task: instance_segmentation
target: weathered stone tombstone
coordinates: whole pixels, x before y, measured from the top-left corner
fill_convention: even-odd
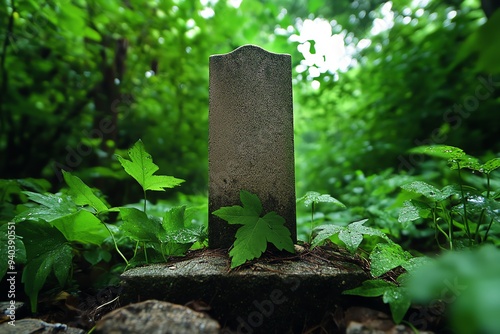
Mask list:
[[[240,205],[239,190],[246,190],[258,195],[263,205],[263,212],[274,211],[285,218],[287,226],[296,242],[296,227],[291,70],[291,59],[289,55],[270,53],[256,46],[246,45],[228,54],[210,56],[209,173],[209,213],[225,206]],[[319,324],[326,314],[330,315],[341,300],[342,291],[358,286],[369,277],[366,272],[353,263],[306,255],[281,261],[265,262],[229,271],[228,252],[199,250],[195,257],[130,269],[121,275],[123,290],[119,300],[124,304],[153,298],[183,305],[198,301],[209,303],[212,313],[224,328],[221,332],[254,333],[274,333],[301,332],[308,326]],[[209,248],[227,248],[231,246],[238,226],[232,226],[210,214],[209,223]]]
[[[293,118],[291,63],[291,55],[271,53],[255,45],[245,45],[227,54],[210,56],[210,71],[209,136],[209,218],[208,231],[210,248],[229,248],[233,243],[238,225],[231,225],[210,213],[224,206],[240,205],[239,194],[241,190],[247,190],[259,196],[263,205],[263,212],[275,211],[285,219],[287,228],[291,231],[292,240],[296,243],[296,214],[294,162]]]

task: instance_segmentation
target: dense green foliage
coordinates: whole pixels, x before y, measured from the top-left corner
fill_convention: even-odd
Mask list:
[[[72,264],[74,256],[83,256],[90,266],[102,261],[109,262],[111,258],[106,244],[112,244],[127,266],[167,260],[168,256],[182,255],[197,242],[202,242],[205,238],[202,225],[196,226],[186,214],[186,206],[169,208],[161,217],[146,214],[146,197],[143,211],[133,207],[126,206],[109,208],[98,191],[90,188],[79,178],[63,171],[64,179],[68,187],[67,193],[46,193],[42,187],[42,193],[21,190],[21,188],[37,186],[37,181],[26,183],[10,181],[10,185],[2,185],[9,196],[27,196],[16,210],[20,212],[12,220],[14,224],[19,223],[15,235],[19,252],[14,253],[12,271],[15,264],[25,264],[22,279],[25,286],[25,290],[31,301],[31,308],[34,313],[37,309],[38,294],[52,271],[61,287],[67,286],[71,279],[70,274],[74,268]],[[139,141],[128,151],[132,161],[120,158],[123,168],[140,183],[146,196],[146,190],[161,191],[179,184],[183,181],[170,176],[151,175],[159,168],[152,162],[151,156],[146,152],[143,143]],[[131,261],[119,250],[117,238],[121,238],[122,247],[130,248],[127,239],[136,242]],[[2,263],[0,276],[4,276],[8,270],[7,263]],[[110,217],[112,212],[119,212],[118,225],[115,217]],[[143,251],[138,253],[139,244]],[[83,251],[78,245],[84,246]],[[97,257],[91,253],[98,253]],[[6,228],[11,225],[2,225]]]
[[[184,186],[188,192],[200,192],[206,189],[207,155],[208,58],[210,54],[227,52],[244,43],[262,44],[261,25],[253,21],[255,17],[262,20],[276,16],[276,8],[272,13],[260,3],[245,3],[237,9],[221,1],[212,7],[217,14],[208,18],[207,8],[196,1],[133,1],[125,4],[120,1],[69,1],[58,0],[48,2],[26,1],[4,1],[0,6],[0,24],[5,34],[0,34],[1,58],[0,113],[1,117],[0,146],[1,157],[0,175],[5,178],[42,177],[61,182],[60,168],[77,172],[86,178],[112,177],[120,179],[124,177],[113,154],[142,138],[162,168],[171,170],[173,174],[190,181]],[[110,201],[119,203],[132,195],[127,184],[108,181],[100,182],[104,190],[111,188]],[[242,28],[239,32],[234,32],[235,25]],[[256,15],[243,14],[249,10]]]
[[[392,309],[394,321],[410,321],[418,328],[426,328],[429,317],[410,308],[413,303],[449,303],[450,326],[465,333],[474,331],[487,333],[500,326],[494,312],[499,311],[498,250],[500,243],[499,191],[500,119],[500,38],[500,12],[493,1],[466,0],[392,1],[258,0],[228,1],[162,0],[158,1],[80,0],[23,1],[7,0],[0,2],[0,214],[0,251],[6,252],[9,241],[16,245],[15,264],[23,269],[23,284],[35,310],[39,292],[52,287],[74,289],[87,283],[81,278],[97,268],[103,269],[92,283],[96,287],[113,283],[127,265],[167,260],[192,248],[203,247],[207,220],[208,56],[228,52],[243,44],[256,44],[274,52],[291,53],[293,62],[296,182],[298,200],[298,238],[315,246],[333,242],[370,261],[373,279],[346,293],[381,297]],[[250,224],[245,218],[231,217],[229,223],[242,225],[238,246],[256,237],[245,232],[245,226],[261,226],[256,247],[233,247],[233,267],[261,254],[268,242],[262,236],[266,226],[282,226],[279,217],[262,215],[254,198],[246,196],[240,211],[252,211]],[[461,282],[452,297],[440,295],[455,278]],[[0,275],[9,269],[7,262],[0,264]],[[446,252],[435,261],[426,256]],[[286,231],[281,231],[278,244],[286,239]],[[9,239],[15,224],[17,239]],[[177,177],[154,175],[158,171]],[[413,280],[426,283],[417,288]],[[294,251],[288,242],[283,248]]]
[[[60,168],[76,172],[84,178],[124,177],[113,154],[142,138],[156,158],[159,166],[186,180],[185,191],[199,193],[206,189],[208,73],[208,55],[230,51],[244,43],[256,43],[273,51],[291,53],[294,59],[297,145],[297,171],[299,192],[314,189],[339,197],[358,169],[369,174],[388,168],[411,172],[419,166],[420,158],[405,155],[406,149],[425,144],[447,144],[459,147],[476,156],[497,152],[499,148],[496,138],[499,124],[496,55],[498,50],[493,33],[500,18],[494,15],[486,24],[478,2],[431,2],[424,7],[402,1],[392,3],[393,22],[377,33],[371,32],[387,12],[383,1],[341,2],[331,5],[318,1],[305,2],[283,1],[278,5],[271,2],[245,1],[237,8],[223,1],[206,5],[193,1],[133,1],[125,5],[117,1],[55,1],[45,3],[8,1],[0,6],[1,25],[7,33],[0,35],[2,48],[1,61],[0,109],[1,115],[0,148],[2,159],[0,174],[5,178],[42,177],[61,182]],[[300,28],[312,22],[330,22],[331,32],[342,37],[348,50],[348,71],[339,72],[320,68],[321,59],[300,67],[304,57],[295,46],[313,54],[326,47],[313,42],[311,35],[300,37]],[[102,190],[115,189],[109,200],[119,203],[135,192],[118,182],[100,180]],[[317,89],[311,88],[311,79],[321,84]]]

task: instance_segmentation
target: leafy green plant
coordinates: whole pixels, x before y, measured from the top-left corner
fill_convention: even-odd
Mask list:
[[[379,250],[374,250],[370,256],[371,264],[371,272],[375,279],[364,281],[362,285],[356,288],[344,291],[343,294],[367,297],[377,297],[381,296],[384,303],[389,304],[392,316],[395,323],[401,323],[403,319],[410,307],[413,299],[412,290],[408,285],[409,275],[429,262],[431,258],[425,257],[413,257],[396,244],[385,244],[378,255]],[[378,277],[399,266],[407,270],[394,280],[383,279]]]
[[[236,231],[236,239],[230,252],[231,260],[231,268],[237,267],[252,259],[259,258],[267,249],[268,242],[272,243],[279,250],[285,250],[294,254],[294,247],[290,231],[284,226],[285,222],[284,218],[280,216],[273,211],[268,213],[261,217],[262,209],[262,205],[258,196],[247,191],[242,190],[240,193],[240,199],[243,206],[238,206],[222,207],[212,213],[231,224],[243,225]]]
[[[462,237],[468,240],[468,246],[486,242],[493,223],[498,221],[500,205],[496,200],[498,195],[490,190],[491,173],[500,166],[500,159],[494,158],[483,164],[479,163],[477,159],[467,155],[461,149],[454,147],[441,145],[421,147],[412,150],[413,153],[425,154],[447,159],[451,168],[458,171],[459,185],[446,185],[441,190],[423,181],[413,181],[400,187],[413,197],[403,203],[398,219],[406,228],[412,222],[421,218],[430,220],[435,228],[437,241],[439,246],[438,233],[446,238],[449,244],[449,249],[455,249]],[[366,281],[359,287],[344,292],[344,293],[370,297],[382,296],[382,300],[389,304],[394,321],[400,323],[413,302],[432,302],[430,295],[442,300],[444,296],[437,297],[432,291],[442,293],[444,284],[448,288],[452,277],[450,272],[446,267],[450,265],[450,260],[438,260],[444,267],[436,271],[436,262],[427,257],[413,257],[396,243],[390,242],[377,244],[369,255],[371,275],[376,279]],[[486,190],[482,191],[464,184],[460,171],[465,168],[486,175]],[[489,331],[496,324],[494,320],[484,318],[480,312],[475,312],[470,317],[473,321],[467,324],[465,332]],[[457,329],[464,325],[463,319],[467,317],[464,306],[471,302],[473,296],[470,294],[452,307],[452,323]],[[470,263],[470,255],[446,255],[444,259],[454,259],[453,265],[456,269],[455,277],[470,276],[473,271],[464,268]],[[341,228],[336,226],[320,231],[321,235],[319,241],[332,232],[339,232],[339,237],[353,252],[360,238],[358,235],[355,244],[349,236],[340,237]],[[386,279],[380,277],[397,267],[402,267],[406,271],[396,278]],[[491,258],[494,248],[489,248],[481,252],[481,256]],[[498,311],[498,304],[485,302],[490,307]],[[486,277],[491,277],[491,270],[487,270]],[[482,285],[479,290],[487,291]],[[491,314],[490,310],[481,312]],[[479,306],[480,311],[485,309]],[[486,284],[492,283],[487,280]],[[466,280],[471,281],[470,277]]]
[[[406,288],[399,285],[401,283],[399,279],[395,283],[380,279],[374,280],[366,280],[361,286],[354,289],[344,291],[343,293],[349,295],[356,295],[364,297],[377,297],[382,296],[383,303],[389,304],[394,322],[396,323],[400,323],[407,312],[411,304],[411,299]]]
[[[145,151],[144,145],[141,140],[138,140],[132,148],[127,152],[131,160],[128,160],[118,155],[116,156],[126,172],[134,178],[142,187],[144,196],[144,212],[146,212],[146,205],[147,201],[146,192],[147,190],[158,191],[165,191],[165,188],[172,188],[184,182],[184,180],[169,176],[164,176],[152,175],[160,168],[155,164],[153,163],[151,155]]]
[[[411,299],[408,290],[404,285],[406,274],[401,275],[394,281],[378,278],[398,267],[411,268],[420,261],[420,258],[413,258],[409,252],[403,250],[401,246],[392,241],[387,235],[378,229],[370,227],[364,225],[368,219],[364,219],[345,226],[341,226],[329,224],[319,226],[314,230],[318,231],[312,242],[311,247],[317,247],[338,234],[338,239],[343,242],[345,246],[351,253],[355,253],[358,249],[365,236],[383,239],[386,243],[377,243],[369,254],[370,266],[370,274],[377,279],[364,281],[362,286],[342,292],[345,294],[357,295],[367,297],[377,297],[382,296],[383,302],[389,304],[393,318],[396,323],[400,323],[411,305]]]
[[[160,168],[153,161],[151,156],[145,149],[144,145],[140,139],[135,144],[128,152],[130,161],[118,155],[117,157],[124,170],[140,184],[143,190],[144,200],[143,212],[133,208],[119,208],[120,213],[124,222],[122,228],[126,235],[137,242],[134,252],[134,258],[136,258],[139,243],[142,243],[144,257],[142,261],[149,262],[147,250],[149,247],[154,251],[155,255],[160,255],[165,260],[165,256],[183,253],[191,246],[191,244],[202,238],[202,231],[189,229],[184,226],[184,215],[185,207],[171,209],[182,214],[172,215],[165,214],[164,225],[158,217],[150,217],[146,214],[147,204],[147,191],[165,191],[165,188],[172,188],[181,184],[184,180],[169,176],[152,175]],[[173,241],[178,245],[177,247],[165,246]],[[174,233],[181,233],[182,238],[173,238]]]
[[[304,202],[305,207],[311,206],[311,218],[310,227],[311,231],[309,239],[309,242],[311,242],[313,228],[314,216],[315,208],[318,203],[332,203],[338,207],[345,208],[347,207],[341,202],[328,194],[322,194],[313,191],[309,191],[303,196],[296,201],[299,202]]]
[[[389,304],[393,318],[396,323],[400,323],[409,308],[411,304],[411,299],[407,289],[403,284],[405,276],[401,274],[396,281],[390,281],[379,277],[400,266],[404,268],[411,267],[416,259],[391,240],[382,232],[376,229],[362,225],[368,220],[365,219],[360,221],[352,223],[345,227],[333,225],[326,225],[318,227],[319,232],[313,240],[312,247],[316,247],[334,235],[338,234],[338,238],[343,242],[348,250],[352,253],[356,252],[363,239],[364,235],[378,237],[384,239],[387,243],[378,243],[369,254],[370,266],[370,272],[373,277],[378,279],[364,281],[361,286],[354,289],[344,291],[345,294],[357,295],[367,297],[377,297],[382,296],[383,302]]]
[[[30,299],[32,312],[36,311],[38,293],[43,286],[49,274],[53,271],[61,286],[64,285],[71,269],[71,264],[73,256],[73,245],[77,243],[100,246],[109,235],[104,225],[96,214],[75,203],[70,196],[50,193],[41,194],[27,191],[23,191],[30,201],[37,203],[16,216],[13,220],[17,225],[17,232],[21,236],[26,249],[27,259],[22,278],[26,292]],[[89,198],[85,201],[80,192],[73,188],[76,202],[81,203],[93,201],[94,205],[99,206],[93,197]],[[65,176],[70,180],[76,180]]]
[[[201,227],[189,227],[185,220],[185,206],[172,208],[164,214],[163,219],[153,216],[149,216],[145,213],[135,208],[131,208],[123,207],[119,208],[123,222],[120,228],[123,233],[132,240],[136,241],[136,246],[134,250],[134,256],[131,262],[135,264],[163,261],[167,261],[167,256],[176,256],[184,254],[195,242],[204,240],[205,236]],[[137,251],[140,242],[144,248],[141,256]]]
[[[110,208],[102,196],[95,195],[99,192],[87,186],[79,177],[63,170],[62,174],[68,188],[59,193],[53,194],[47,192],[45,187],[32,186],[37,184],[26,180],[25,184],[40,192],[21,190],[19,182],[3,182],[5,187],[10,187],[10,191],[3,196],[11,196],[15,193],[26,202],[18,207],[18,212],[12,220],[16,224],[18,236],[15,241],[18,252],[15,263],[24,264],[22,281],[31,303],[32,312],[36,312],[39,292],[52,273],[61,287],[66,285],[74,270],[73,257],[84,250],[83,257],[94,266],[99,260],[111,259],[105,253],[92,255],[91,249],[100,248],[111,239],[114,248],[124,261],[127,267],[146,262],[166,261],[168,256],[182,255],[196,242],[203,242],[206,236],[201,226],[192,226],[185,215],[186,206],[173,207],[165,211],[163,217],[148,216],[145,211],[131,207]],[[139,182],[143,189],[144,197],[147,190],[162,190],[176,186],[184,181],[170,176],[153,175],[158,169],[140,140],[129,150],[130,160],[118,158],[126,172]],[[123,238],[127,238],[136,242],[133,256],[131,261],[119,250],[119,242],[115,235],[121,238],[122,245],[128,247]],[[121,220],[116,224],[110,224],[110,214],[114,212],[119,212]],[[2,265],[0,274],[5,275],[7,268]],[[138,253],[139,244],[142,244],[143,252]],[[147,200],[145,196],[143,206],[145,210]],[[7,228],[7,223],[0,228]]]
[[[339,238],[345,245],[348,250],[352,253],[356,251],[363,240],[363,235],[375,236],[379,237],[389,242],[393,242],[384,233],[379,230],[363,225],[369,219],[365,219],[360,221],[354,222],[346,226],[339,226],[331,224],[327,224],[319,226],[315,229],[319,231],[313,240],[311,246],[314,247],[318,246],[326,240],[337,234]]]
[[[476,158],[466,155],[461,149],[450,146],[441,145],[437,146],[425,146],[412,149],[413,153],[427,154],[433,156],[447,159],[451,168],[458,171],[459,185],[447,185],[441,190],[423,181],[415,181],[402,186],[403,190],[418,196],[405,202],[399,216],[399,221],[407,226],[412,222],[421,218],[431,220],[436,232],[435,237],[440,248],[439,235],[445,236],[449,249],[453,249],[457,229],[460,233],[456,237],[465,237],[468,241],[468,245],[477,244],[486,241],[493,223],[500,221],[500,203],[496,200],[498,193],[492,194],[490,186],[491,180],[491,173],[500,166],[500,158],[494,158],[483,164],[479,163]],[[486,190],[482,192],[475,188],[464,185],[461,172],[462,169],[469,169],[477,173],[483,173],[486,177]],[[441,227],[444,222],[445,228]]]

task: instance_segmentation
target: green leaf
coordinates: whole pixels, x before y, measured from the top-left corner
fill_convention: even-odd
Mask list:
[[[161,223],[158,219],[148,217],[144,212],[135,208],[125,208],[121,207],[120,212],[123,222],[121,228],[125,235],[136,241],[147,242],[160,242],[160,237],[166,234],[163,229]]]
[[[319,245],[324,241],[329,238],[338,233],[343,229],[343,227],[331,224],[327,224],[329,225],[321,225],[314,229],[317,231],[319,231],[316,235],[312,241],[311,245],[312,247],[313,248]]]
[[[172,242],[165,244],[162,248],[162,252],[167,256],[183,256],[190,248],[194,242],[185,242],[187,243],[181,242]]]
[[[36,312],[39,292],[46,282],[48,276],[52,271],[62,287],[65,283],[70,271],[73,255],[72,249],[68,244],[66,238],[55,228],[51,227],[46,223],[24,222],[18,226],[19,234],[23,236],[27,257],[27,263],[23,270],[22,281],[25,286],[25,290],[30,299],[32,312]]]
[[[185,227],[184,222],[184,216],[186,208],[185,204],[184,206],[176,207],[171,208],[169,211],[165,212],[164,218],[162,224],[163,228],[168,232],[174,232],[179,230]]]
[[[13,196],[11,195],[17,195],[21,197],[26,197],[21,195],[23,195],[22,189],[20,186],[20,182],[17,180],[4,179],[0,179],[0,195],[2,199],[2,201],[6,201],[8,202],[12,201]]]
[[[166,231],[165,241],[169,243],[178,244],[178,246],[171,245],[168,247],[169,251],[167,255],[179,254],[180,250],[182,255],[185,251],[186,246],[190,247],[194,242],[202,240],[203,228],[187,228],[185,222],[185,218],[186,206],[181,206],[179,207],[174,207],[169,210],[165,214],[162,224],[163,229]],[[175,248],[175,252],[171,251]]]
[[[361,286],[353,289],[344,291],[343,294],[363,296],[364,297],[374,297],[383,296],[384,303],[389,303],[394,322],[396,323],[400,323],[411,305],[411,298],[405,287],[399,287],[394,284],[381,279],[376,279],[374,280],[368,280],[363,282]]]
[[[459,185],[453,184],[452,185],[448,185],[442,188],[441,191],[443,199],[448,198],[455,195],[457,196],[461,196],[461,189]]]
[[[294,252],[294,248],[290,232],[284,225],[286,220],[274,212],[267,213],[264,217],[260,217],[262,206],[260,201],[257,196],[245,191],[240,191],[240,197],[243,207],[239,206],[224,207],[212,213],[231,224],[239,224],[243,226],[238,229],[236,233],[236,239],[230,252],[231,260],[231,269],[243,264],[247,261],[260,257],[267,248],[267,243],[270,242],[275,245],[278,250],[286,250],[292,253]]]
[[[313,203],[317,204],[318,203],[332,203],[340,207],[345,208],[346,208],[346,206],[338,200],[327,194],[321,194],[317,192],[309,191],[311,192],[308,192],[302,197],[297,200],[297,202],[303,201],[306,207]]]
[[[345,228],[340,231],[338,236],[341,241],[343,241],[349,251],[349,252],[354,253],[357,249],[361,243],[363,239],[363,234],[359,233],[359,231],[354,230]]]
[[[316,246],[326,239],[329,238],[335,234],[339,233],[339,239],[344,242],[348,250],[352,253],[356,251],[363,239],[363,235],[367,235],[376,236],[380,237],[390,242],[390,240],[384,233],[376,229],[362,225],[369,219],[366,219],[354,222],[345,227],[341,227],[333,225],[322,225],[316,229],[321,230],[312,241],[312,246],[315,247]]]
[[[16,180],[17,182],[25,188],[29,188],[39,193],[43,193],[48,191],[51,187],[51,185],[47,180],[43,179],[26,178],[24,179],[20,179]]]
[[[414,221],[420,218],[426,218],[430,213],[430,207],[426,204],[418,201],[412,200],[408,200],[403,203],[403,206],[400,211],[398,218],[398,222],[402,223],[404,228],[408,227],[410,222]]]
[[[164,176],[152,175],[160,168],[155,164],[153,163],[151,155],[147,153],[141,140],[139,140],[128,152],[131,161],[118,156],[116,156],[126,172],[134,178],[142,187],[144,191],[148,190],[163,191],[167,188],[172,188],[185,181],[171,176]]]
[[[22,192],[28,195],[28,199],[41,205],[22,212],[14,218],[15,223],[26,220],[35,220],[40,219],[50,223],[55,220],[72,214],[77,212],[78,208],[68,196],[57,194],[42,194],[26,191]]]
[[[381,232],[368,227],[362,226],[368,219],[365,219],[360,221],[351,223],[346,227],[341,230],[339,234],[339,239],[345,243],[347,249],[352,253],[356,251],[363,239],[363,234],[370,234],[372,235],[377,233],[381,233]]]
[[[240,199],[243,206],[244,207],[256,213],[254,214],[260,215],[262,212],[262,205],[257,195],[256,195],[244,190],[243,189],[240,193]]]
[[[75,213],[60,218],[55,220],[50,223],[54,226],[70,241],[74,241],[86,244],[90,244],[101,245],[104,240],[109,237],[109,233],[102,222],[98,218],[88,211],[82,210]]]
[[[436,145],[434,146],[422,146],[411,149],[409,152],[413,153],[424,154],[436,157],[448,159],[459,159],[465,156],[465,154],[463,150],[459,148],[451,146],[443,145]]]
[[[496,222],[500,222],[500,202],[483,196],[474,195],[468,197],[467,207],[467,211],[474,214],[479,215],[484,211],[490,219],[492,219]],[[460,215],[463,211],[463,203],[460,203],[452,208],[452,212]]]
[[[381,279],[377,279],[373,280],[368,280],[363,282],[362,285],[356,288],[344,291],[343,294],[352,295],[356,295],[366,297],[376,297],[381,296],[388,290],[396,287],[396,285]]]
[[[411,298],[406,288],[402,287],[395,287],[395,286],[386,290],[383,295],[383,302],[389,304],[390,306],[392,316],[395,323],[398,324],[402,321],[404,316],[407,312],[411,305]]]
[[[65,181],[70,188],[70,194],[75,204],[83,206],[88,205],[94,208],[98,213],[100,212],[107,211],[107,207],[93,192],[81,179],[77,177],[70,174],[70,173],[63,170],[63,176]]]
[[[173,232],[167,233],[165,241],[169,243],[181,244],[185,244],[191,246],[194,242],[199,241],[202,237],[202,229],[198,228],[182,228]]]
[[[403,207],[401,209],[398,217],[398,221],[402,223],[406,223],[416,220],[420,218],[419,209],[412,203],[413,202],[408,200],[403,203]]]
[[[464,157],[449,160],[449,164],[451,169],[456,170],[459,166],[461,170],[465,168],[476,171],[480,171],[482,167],[477,158],[467,155],[462,156]]]
[[[497,169],[500,167],[500,158],[495,158],[488,161],[482,166],[483,168],[484,169],[480,171],[488,174]]]
[[[171,256],[182,256],[194,243],[203,239],[203,233],[200,228],[188,228],[184,227],[184,218],[185,206],[173,208],[166,212],[163,223],[158,217],[148,216],[142,211],[134,208],[119,208],[123,222],[121,229],[125,235],[136,241],[145,243],[149,249],[147,252],[154,258],[149,258],[147,262],[156,262],[164,260],[164,255]],[[131,261],[138,264],[146,261],[141,254],[137,254]]]
[[[394,243],[384,244],[381,243],[376,245],[370,255],[371,265],[370,271],[373,276],[376,277],[380,276],[392,269],[405,264],[408,260],[412,258],[411,254],[403,250],[399,245]]]
[[[410,192],[419,194],[424,196],[434,201],[440,201],[446,198],[439,189],[425,182],[421,181],[415,181],[408,184],[401,186],[402,189]]]

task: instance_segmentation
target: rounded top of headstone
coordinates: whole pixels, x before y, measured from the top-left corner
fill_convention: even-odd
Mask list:
[[[249,54],[256,53],[266,54],[269,56],[292,57],[288,54],[270,52],[259,46],[251,44],[247,44],[239,47],[232,51],[228,53],[224,54],[218,54],[210,56],[211,58],[214,57],[236,57],[243,53]]]

